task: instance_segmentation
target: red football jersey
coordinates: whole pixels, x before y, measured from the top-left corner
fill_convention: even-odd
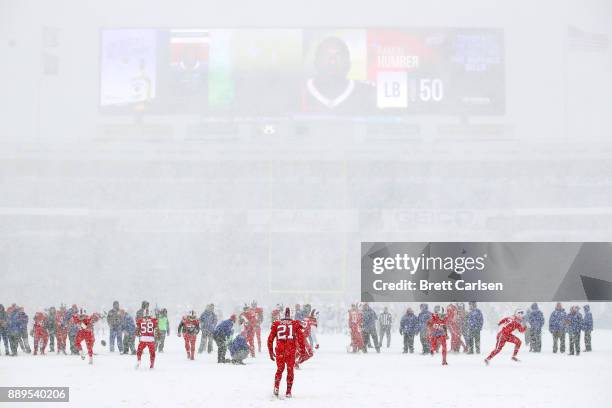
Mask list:
[[[36,312],[34,319],[34,326],[37,327],[44,328],[47,320],[47,316],[44,313],[40,312]]]
[[[268,347],[270,354],[272,353],[274,340],[276,340],[276,354],[295,354],[296,349],[304,353],[304,334],[300,321],[284,318],[273,323],[270,334],[268,338]]]
[[[148,317],[143,317],[139,319],[138,318],[136,324],[136,328],[137,336],[139,336],[141,342],[155,342],[155,334],[158,327],[158,321],[156,318]]]
[[[254,310],[253,309],[249,309],[241,313],[240,318],[245,328],[253,329],[258,323],[258,317]]]
[[[449,319],[448,314],[445,318],[441,318],[437,313],[434,313],[430,319],[427,324],[430,332],[430,337],[437,337],[446,336],[446,327],[448,323]]]
[[[179,325],[178,334],[183,333],[187,335],[197,335],[200,330],[199,324],[199,320],[195,318],[191,318],[185,315]]]
[[[306,317],[302,323],[304,337],[306,338],[310,337],[312,328],[315,327],[316,329],[317,325],[317,319],[314,317]]]
[[[349,326],[353,329],[359,329],[361,326],[363,319],[363,314],[358,310],[349,310]]]
[[[255,316],[257,320],[256,324],[260,325],[263,321],[263,308],[259,307],[251,307],[250,310]]]
[[[523,333],[526,331],[526,327],[521,320],[514,317],[506,317],[500,321],[498,325],[504,325],[500,332],[505,336],[511,335],[514,330],[519,330],[519,332]]]
[[[84,330],[88,331],[93,332],[93,326],[95,322],[99,319],[99,314],[95,313],[90,316],[84,315],[82,317],[79,315],[73,315],[73,321],[79,328],[79,330]]]

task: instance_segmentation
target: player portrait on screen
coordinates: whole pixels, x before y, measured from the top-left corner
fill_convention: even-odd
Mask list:
[[[346,41],[339,36],[330,35],[319,42],[316,46],[313,57],[312,76],[306,79],[303,92],[303,110],[307,112],[324,113],[365,113],[371,111],[375,108],[375,87],[361,80],[354,79],[349,76],[353,62],[350,48]]]

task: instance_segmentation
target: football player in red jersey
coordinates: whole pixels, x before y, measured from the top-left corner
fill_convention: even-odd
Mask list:
[[[197,336],[200,330],[199,322],[193,309],[188,315],[184,316],[181,322],[178,327],[178,331],[177,334],[179,337],[183,336],[185,344],[185,349],[187,353],[187,358],[194,361],[195,349],[195,345]]]
[[[241,334],[246,338],[250,353],[251,357],[255,357],[255,347],[254,343],[255,339],[255,332],[258,320],[258,318],[254,311],[245,304],[243,310],[243,311],[240,315],[239,321],[243,328]]]
[[[155,355],[155,340],[158,330],[158,323],[157,319],[152,317],[148,309],[144,309],[142,318],[137,319],[136,326],[136,334],[139,338],[139,342],[136,355],[137,355],[137,364],[136,369],[140,368],[141,361],[141,357],[145,348],[148,348],[150,356],[150,369],[154,369]]]
[[[447,355],[447,333],[448,317],[443,307],[437,305],[434,309],[434,313],[427,324],[431,343],[430,350],[431,355],[438,350],[438,346],[442,346],[442,365],[447,365],[446,357]]]
[[[254,329],[255,334],[257,340],[258,352],[261,353],[261,325],[263,322],[263,308],[258,307],[257,303],[254,299],[251,304],[251,310],[252,314],[256,317],[256,321]]]
[[[352,304],[349,313],[349,325],[351,336],[351,344],[352,352],[355,353],[360,350],[364,348],[363,336],[361,332],[361,327],[363,320],[363,316],[361,312],[358,308],[356,304]]]
[[[457,306],[453,304],[449,304],[447,308],[447,313],[448,317],[447,321],[448,328],[450,332],[451,341],[450,343],[452,352],[459,352],[462,345],[464,352],[467,352],[467,347],[465,343],[461,337],[461,328],[458,323],[458,314],[459,312]]]
[[[56,322],[55,322],[57,341],[57,353],[59,354],[60,352],[66,355],[66,341],[68,333],[67,327],[64,323],[64,319],[66,314],[66,307],[62,304],[59,310],[56,314]]]
[[[48,318],[47,315],[42,312],[37,312],[34,317],[34,324],[32,329],[31,334],[34,338],[34,350],[33,354],[36,355],[38,354],[39,344],[41,350],[40,354],[44,356],[47,343],[49,338],[49,334],[46,327]]]
[[[514,330],[518,330],[520,333],[524,333],[527,327],[524,321],[524,311],[519,309],[515,312],[514,316],[504,318],[497,324],[500,326],[504,325],[497,335],[497,342],[495,348],[485,360],[485,363],[488,365],[491,359],[501,351],[506,342],[510,342],[515,345],[512,357],[512,361],[519,361],[517,355],[521,345],[521,340],[512,334]]]
[[[292,397],[291,391],[294,377],[294,366],[296,359],[296,353],[300,355],[305,353],[304,339],[302,327],[299,321],[291,319],[290,313],[290,309],[286,307],[284,318],[273,323],[268,339],[268,349],[271,360],[277,362],[277,369],[274,382],[274,395],[278,397],[279,393],[279,387],[285,365],[287,368],[287,383],[286,398]],[[276,339],[276,349],[272,348]]]
[[[305,353],[298,356],[298,360],[295,367],[299,369],[299,364],[304,362],[311,358],[314,354],[314,349],[318,349],[319,347],[318,341],[316,335],[317,328],[318,322],[318,318],[319,312],[315,309],[313,309],[308,317],[306,317],[302,323],[303,329],[303,333],[305,341]]]
[[[100,315],[97,313],[93,313],[90,317],[87,313],[85,309],[81,309],[79,314],[72,315],[73,323],[78,326],[78,331],[76,335],[75,342],[76,347],[81,356],[81,359],[85,360],[85,355],[81,345],[82,341],[85,341],[89,358],[89,364],[93,364],[93,346],[95,339],[93,329],[94,324],[100,319]]]

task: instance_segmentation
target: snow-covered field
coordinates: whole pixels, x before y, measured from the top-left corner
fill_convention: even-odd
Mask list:
[[[509,343],[487,368],[483,363],[484,355],[449,355],[449,366],[440,366],[440,356],[401,355],[400,336],[395,335],[391,349],[382,348],[382,354],[353,355],[346,352],[348,337],[341,335],[320,335],[321,351],[296,374],[292,400],[278,401],[271,397],[275,364],[269,360],[266,352],[247,360],[247,366],[216,365],[216,353],[198,355],[195,361],[187,361],[180,338],[173,336],[168,339],[166,352],[158,356],[155,370],[144,369],[135,370],[135,357],[111,354],[97,342],[95,350],[98,354],[92,367],[78,357],[50,355],[42,357],[22,354],[16,358],[0,356],[0,386],[70,386],[70,403],[50,404],[44,406],[110,407],[264,407],[287,403],[295,407],[411,407],[552,407],[608,407],[612,398],[610,383],[612,354],[612,331],[595,331],[593,340],[595,352],[581,353],[580,357],[552,354],[550,334],[544,333],[542,354],[532,354],[522,347],[519,364],[509,360],[512,347]],[[489,352],[494,342],[493,333],[483,332],[483,354]],[[15,407],[27,404],[10,403]],[[142,364],[149,360],[146,353]],[[421,352],[419,343],[416,352]]]

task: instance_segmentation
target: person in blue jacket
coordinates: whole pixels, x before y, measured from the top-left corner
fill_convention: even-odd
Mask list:
[[[551,314],[549,320],[549,330],[553,337],[553,353],[557,353],[558,347],[559,346],[560,353],[565,353],[565,334],[567,315],[561,303],[557,303],[555,309]]]
[[[403,335],[404,342],[403,349],[404,354],[408,353],[408,350],[412,354],[414,351],[414,339],[415,335],[419,332],[419,324],[418,319],[413,312],[412,308],[408,308],[405,315],[402,318],[400,322],[400,334]]]
[[[233,333],[233,327],[236,321],[236,317],[233,313],[229,319],[225,320],[218,324],[213,333],[213,337],[217,345],[218,353],[218,363],[226,363],[227,361],[225,357],[227,350],[227,342],[231,337]]]
[[[70,345],[71,355],[78,355],[79,352],[76,346],[76,336],[78,332],[78,326],[73,320],[73,316],[78,313],[78,308],[76,304],[73,304],[70,309],[67,310],[64,316],[62,324],[63,328],[68,330],[68,337]]]
[[[10,348],[9,344],[8,323],[8,315],[3,305],[0,303],[0,339],[3,341],[5,350],[5,355],[9,356],[11,353],[9,352]]]
[[[8,319],[8,332],[11,351],[11,356],[18,356],[18,348],[20,336],[20,329],[18,320],[17,315],[18,315],[18,311],[16,307],[12,308],[9,308]]]
[[[136,354],[135,345],[135,332],[136,330],[134,318],[127,312],[123,311],[123,323],[122,327],[123,337],[123,350],[122,354],[126,355],[131,352],[132,356]]]
[[[370,307],[368,303],[364,303],[362,307],[363,320],[362,323],[362,329],[363,341],[364,345],[363,352],[367,354],[367,348],[371,338],[374,347],[379,354],[380,352],[380,345],[378,339],[377,331],[376,327],[376,323],[378,319],[376,312]]]
[[[468,354],[474,354],[474,352],[480,355],[480,334],[482,330],[483,326],[483,316],[481,311],[477,308],[477,303],[472,301],[473,302],[469,302],[469,312],[467,316],[468,336],[467,340],[468,344]]]
[[[27,353],[31,353],[31,349],[29,343],[28,330],[28,326],[29,318],[22,307],[17,308],[17,314],[16,316],[19,333],[19,344],[23,351]]]
[[[585,304],[583,308],[584,310],[584,317],[582,325],[582,330],[584,331],[585,347],[585,352],[592,352],[591,339],[591,333],[593,330],[593,319],[592,314],[590,310],[590,306]]]
[[[213,349],[213,332],[216,327],[217,323],[217,317],[214,311],[214,304],[210,303],[206,308],[200,316],[201,342],[198,351],[201,354],[206,348],[209,355]]]
[[[249,348],[246,339],[243,335],[239,334],[229,343],[229,349],[231,357],[231,362],[234,364],[244,365],[244,359],[248,356]]]
[[[420,335],[420,339],[422,347],[422,354],[424,355],[430,353],[430,345],[429,340],[427,337],[427,324],[431,317],[431,313],[428,309],[428,304],[420,304],[420,312],[418,316],[419,329]]]
[[[569,313],[567,317],[568,322],[569,344],[569,355],[580,355],[580,336],[582,328],[583,322],[582,316],[579,311],[579,306],[572,306]]]
[[[545,320],[544,316],[541,310],[540,311],[536,302],[531,305],[531,311],[527,321],[529,325],[530,331],[530,351],[535,352],[541,352],[541,345],[542,327],[544,326]]]

